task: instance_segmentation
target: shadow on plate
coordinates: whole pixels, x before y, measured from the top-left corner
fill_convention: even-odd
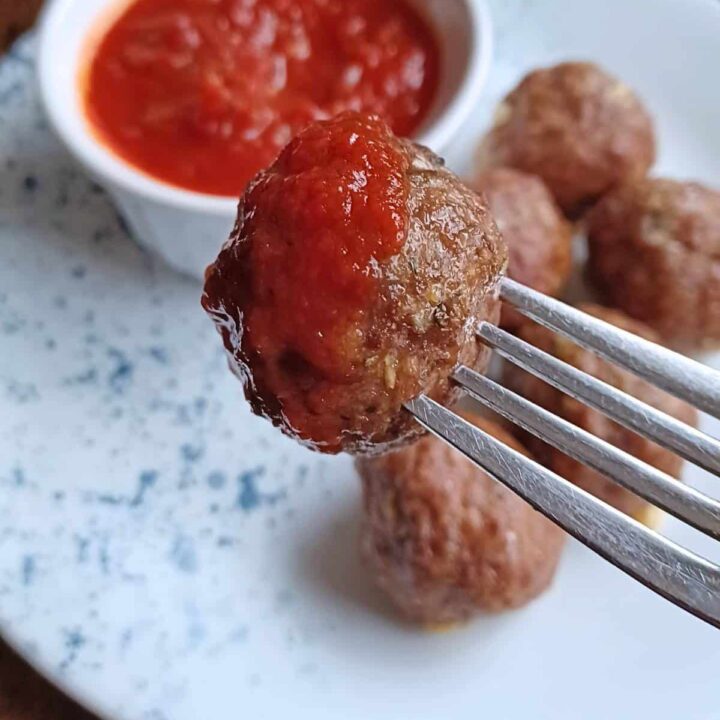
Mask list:
[[[375,586],[370,572],[362,563],[359,546],[361,519],[361,512],[354,494],[333,517],[328,517],[325,524],[316,528],[316,532],[298,550],[298,556],[294,559],[300,582],[308,587],[311,593],[320,592],[351,611],[369,613],[395,625],[410,627],[393,607],[380,589]]]

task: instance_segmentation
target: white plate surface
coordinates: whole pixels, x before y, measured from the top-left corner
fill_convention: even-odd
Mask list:
[[[359,566],[356,548],[359,491],[348,458],[321,458],[296,446],[246,410],[239,385],[226,370],[216,334],[198,306],[199,288],[164,269],[130,242],[106,197],[84,177],[47,132],[32,81],[32,42],[24,41],[0,67],[0,628],[46,675],[106,717],[121,720],[234,720],[238,718],[384,720],[494,717],[513,720],[634,718],[705,720],[719,717],[720,634],[656,597],[574,543],[568,550],[552,591],[522,612],[478,620],[462,631],[430,635],[400,624]],[[712,0],[494,0],[498,52],[485,105],[449,156],[460,170],[496,99],[530,67],[566,58],[597,59],[639,90],[657,118],[661,145],[660,172],[720,184],[720,5]],[[718,548],[677,523],[667,522],[667,533],[718,559]],[[717,493],[717,482],[690,470],[687,480]],[[707,419],[704,428],[720,433]]]

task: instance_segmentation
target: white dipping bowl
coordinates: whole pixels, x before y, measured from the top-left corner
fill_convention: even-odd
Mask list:
[[[237,199],[192,192],[157,180],[122,159],[96,137],[84,113],[80,77],[92,56],[92,41],[98,39],[121,10],[129,4],[128,0],[51,0],[40,24],[38,71],[42,99],[51,124],[68,149],[112,196],[137,241],[166,260],[169,265],[187,275],[202,279],[206,266],[214,259],[234,224]],[[411,0],[434,27],[441,50],[441,73],[438,95],[426,119],[415,135],[417,140],[440,154],[476,107],[487,76],[492,56],[492,27],[485,0]]]

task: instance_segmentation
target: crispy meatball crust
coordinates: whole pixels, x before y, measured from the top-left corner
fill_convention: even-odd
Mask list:
[[[428,435],[409,447],[378,457],[357,459],[356,464],[362,479],[364,498],[362,541],[363,555],[377,582],[408,618],[427,624],[439,624],[465,620],[479,611],[499,611],[523,606],[544,591],[552,581],[564,542],[563,531],[443,442]],[[527,451],[501,427],[491,421],[467,415],[467,419],[510,446],[527,455]]]
[[[499,316],[498,281],[507,264],[507,249],[483,200],[449,171],[431,151],[393,136],[386,124],[375,117],[349,113],[309,127],[287,146],[276,162],[251,183],[241,201],[235,229],[214,264],[207,271],[203,304],[215,321],[230,355],[230,366],[242,380],[253,410],[313,449],[328,452],[374,453],[408,441],[423,432],[401,405],[422,392],[443,403],[451,403],[458,393],[447,378],[458,362],[483,369],[489,357],[473,333],[480,318],[496,322]]]
[[[653,327],[665,340],[678,347],[687,349],[718,345],[720,341],[720,193],[697,183],[648,178],[624,185],[605,196],[588,216],[589,252],[588,275],[606,302]]]
[[[492,168],[479,175],[472,186],[484,195],[498,227],[508,246],[509,256],[507,276],[540,292],[557,297],[562,293],[568,281],[572,268],[572,225],[565,218],[542,180],[536,176],[509,168]],[[503,305],[501,323],[504,328],[513,331],[522,321],[522,316],[509,306]]]
[[[683,462],[678,456],[612,421],[597,411],[591,409],[537,378],[508,363],[505,367],[505,385],[529,400],[656,468],[675,478],[680,478]],[[696,411],[686,403],[664,392],[631,374],[614,366],[568,340],[527,320],[519,330],[518,335],[534,346],[688,424],[695,426],[698,420]],[[570,458],[563,453],[533,438],[528,438],[527,443],[540,461],[556,473],[636,519],[644,519],[648,506],[646,501],[609,480],[605,476]],[[651,329],[620,312],[599,306],[587,304],[579,307],[584,311],[620,328],[655,342],[659,339]]]
[[[529,73],[498,107],[495,125],[483,141],[478,157],[481,167],[506,165],[541,176],[565,212],[573,215],[622,181],[643,176],[655,159],[655,139],[651,118],[636,95],[625,85],[592,63],[582,62],[567,62]]]

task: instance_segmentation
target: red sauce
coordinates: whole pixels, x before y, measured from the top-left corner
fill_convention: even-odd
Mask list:
[[[397,134],[408,135],[420,124],[433,99],[438,82],[439,50],[429,26],[404,0],[137,0],[118,19],[103,38],[90,64],[86,92],[87,113],[94,127],[117,154],[149,174],[171,184],[206,193],[237,197],[255,174],[270,163],[293,136],[312,121],[331,117],[346,110],[368,111],[382,116]]]
[[[407,235],[410,155],[380,118],[349,112],[328,121],[314,123],[295,137],[270,167],[249,184],[240,204],[235,232],[207,273],[202,303],[217,323],[255,411],[292,430],[294,435],[321,444],[327,451],[335,448],[344,420],[334,411],[353,379],[367,372],[365,364],[372,343],[373,308],[378,304],[379,280],[389,259],[401,252]]]
[[[360,331],[363,312],[376,296],[373,262],[381,263],[401,251],[406,235],[408,187],[406,177],[409,161],[385,123],[376,118],[349,113],[328,122],[314,124],[295,138],[282,152],[275,164],[248,188],[241,211],[240,242],[245,242],[250,254],[243,266],[252,273],[240,281],[242,292],[247,292],[242,309],[246,345],[264,357],[278,356],[287,350],[327,376],[340,381],[352,370],[356,358],[354,350],[365,342]],[[237,280],[236,267],[225,267],[215,280],[221,284],[225,276]],[[223,296],[218,287],[212,288],[210,295]]]

